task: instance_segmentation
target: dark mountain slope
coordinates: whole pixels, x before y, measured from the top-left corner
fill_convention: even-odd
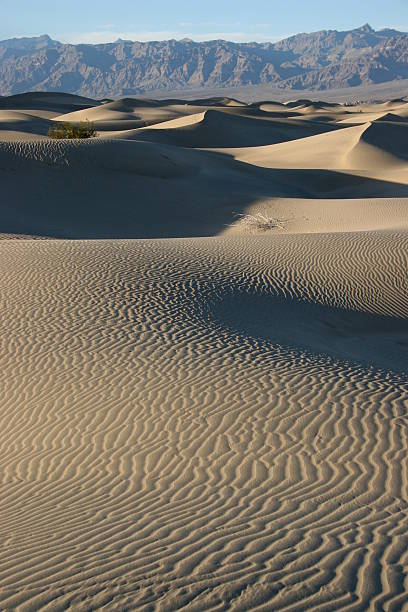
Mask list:
[[[0,96],[30,91],[62,91],[93,97],[133,95],[155,90],[214,87],[239,87],[247,85],[268,85],[285,89],[325,89],[382,83],[408,78],[408,34],[389,29],[374,31],[368,24],[360,28],[347,32],[325,31],[309,34],[299,34],[276,43],[236,43],[220,40],[196,43],[188,39],[150,42],[145,43],[119,40],[114,43],[93,45],[80,45],[62,44],[46,36],[0,41]]]

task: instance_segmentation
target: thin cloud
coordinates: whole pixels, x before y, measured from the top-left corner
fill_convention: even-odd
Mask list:
[[[73,44],[93,44],[113,42],[119,39],[138,41],[165,40],[174,38],[174,32],[170,31],[164,31],[152,32],[148,31],[128,32],[102,30],[98,31],[86,32],[78,34],[69,33],[55,37],[62,42]]]
[[[274,42],[281,39],[279,37],[269,36],[265,36],[265,34],[261,33],[233,32],[217,31],[215,32],[210,32],[202,34],[190,34],[181,36],[180,38],[187,37],[197,41],[204,41],[221,39],[236,42]]]
[[[378,30],[387,29],[393,29],[404,33],[408,32],[408,25],[402,26],[404,25],[396,25],[392,26],[388,25],[389,26],[385,25],[383,26],[379,26]]]
[[[73,44],[99,44],[113,42],[119,39],[145,42],[159,40],[168,40],[173,39],[180,40],[184,38],[188,38],[199,42],[220,39],[236,42],[274,42],[283,38],[282,36],[266,36],[265,33],[252,33],[236,31],[235,32],[215,31],[203,33],[197,33],[185,31],[115,31],[101,29],[97,31],[59,35],[55,36],[61,42]]]

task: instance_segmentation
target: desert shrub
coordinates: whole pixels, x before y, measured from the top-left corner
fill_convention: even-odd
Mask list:
[[[88,121],[84,121],[76,124],[70,123],[57,123],[54,127],[50,128],[48,132],[48,136],[53,139],[85,139],[95,137],[97,133],[92,123]]]
[[[249,214],[238,214],[239,220],[234,225],[238,224],[247,228],[256,230],[265,231],[276,228],[285,229],[285,224],[287,221],[287,219],[281,219],[267,216],[261,213],[257,213],[253,215]]]

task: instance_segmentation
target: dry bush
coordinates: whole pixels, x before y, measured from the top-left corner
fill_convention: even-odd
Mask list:
[[[282,219],[271,217],[261,213],[257,213],[253,215],[249,214],[238,214],[235,216],[239,217],[239,221],[232,225],[237,225],[245,227],[249,229],[253,229],[262,231],[266,231],[277,228],[281,229],[285,229],[285,224],[287,221],[287,219]]]
[[[53,139],[85,139],[95,137],[97,133],[92,123],[88,121],[84,121],[76,124],[68,123],[59,123],[53,127],[49,129],[48,136]]]

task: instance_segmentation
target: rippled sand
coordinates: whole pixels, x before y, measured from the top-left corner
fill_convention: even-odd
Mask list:
[[[10,196],[14,177],[15,202],[3,200],[2,230],[5,237],[60,235],[67,230],[87,237],[91,212],[81,211],[93,185],[97,197],[89,200],[98,236],[111,214],[116,228],[121,203],[115,200],[108,211],[104,195],[116,179],[119,196],[151,179],[162,217],[171,198],[195,188],[201,203],[192,214],[185,203],[178,211],[182,233],[219,226],[218,236],[158,239],[4,240],[0,242],[0,351],[1,403],[0,425],[1,509],[0,608],[6,610],[297,610],[408,610],[408,461],[407,413],[408,401],[408,245],[405,153],[399,142],[391,152],[381,130],[366,132],[354,125],[342,136],[345,155],[339,155],[339,129],[315,137],[320,143],[336,139],[326,153],[335,168],[331,184],[311,154],[302,169],[299,156],[305,140],[220,151],[189,150],[178,144],[110,139],[78,144],[28,140],[0,142],[0,171]],[[289,218],[283,229],[250,232],[229,213],[230,225],[198,222],[221,204],[226,218],[234,177],[248,192],[279,182],[283,195],[273,201],[255,197],[244,210]],[[145,204],[144,223],[126,228],[155,235],[165,230],[165,216],[154,225],[154,213]],[[191,117],[167,129],[195,130],[200,123]],[[276,161],[286,146],[288,175],[279,174]],[[52,200],[49,189],[65,183],[67,192]],[[292,193],[303,186],[315,191],[315,197]],[[369,166],[380,152],[391,163]],[[76,193],[79,203],[70,217],[69,201]],[[34,196],[26,202],[31,177]],[[220,198],[202,205],[212,192]],[[61,230],[55,225],[59,206]],[[326,194],[330,183],[337,197]]]

